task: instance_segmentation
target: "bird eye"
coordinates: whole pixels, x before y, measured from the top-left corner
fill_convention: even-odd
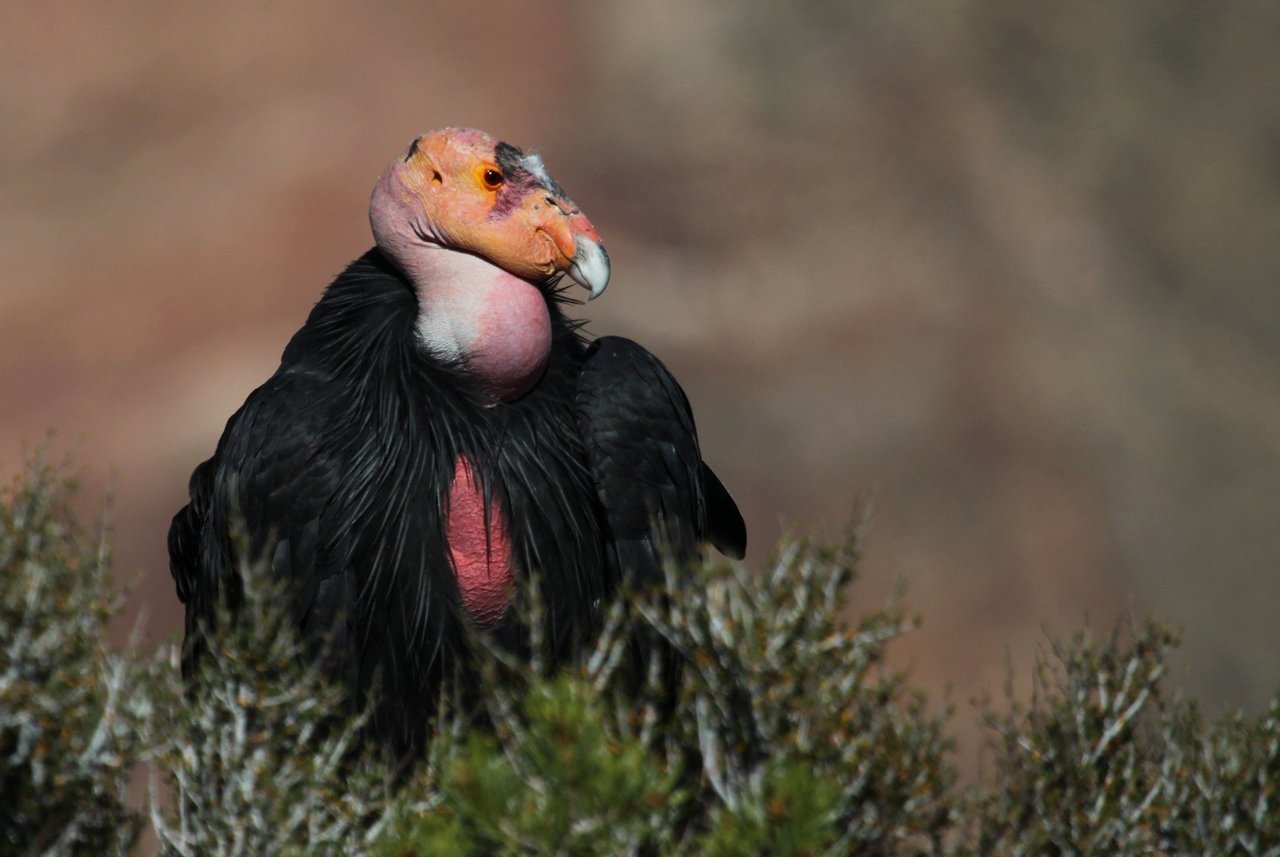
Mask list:
[[[501,172],[492,168],[488,168],[484,170],[482,178],[484,185],[490,191],[496,190],[504,184],[505,179]]]

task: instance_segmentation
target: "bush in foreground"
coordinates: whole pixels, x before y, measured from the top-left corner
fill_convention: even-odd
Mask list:
[[[142,820],[126,804],[125,793],[130,770],[143,753],[142,727],[149,713],[151,695],[134,693],[141,671],[130,652],[109,652],[104,641],[114,605],[105,585],[108,558],[104,540],[92,538],[78,526],[68,504],[72,487],[39,462],[28,477],[9,483],[0,499],[0,851],[6,854],[129,854]]]
[[[1058,645],[1036,665],[1034,698],[1025,707],[1011,700],[1006,715],[991,715],[999,786],[974,797],[971,837],[960,851],[967,854],[1280,854],[1280,698],[1257,720],[1238,716],[1207,724],[1195,704],[1168,699],[1161,681],[1174,636],[1158,625],[1149,623],[1101,642],[1079,633],[1069,645]]]
[[[165,854],[186,857],[209,855],[344,855],[365,853],[377,841],[390,805],[390,775],[359,744],[359,720],[351,718],[344,694],[311,669],[300,666],[299,649],[280,605],[285,602],[257,575],[245,568],[246,605],[234,622],[224,615],[201,660],[197,680],[184,689],[172,649],[169,667],[154,686],[157,702],[151,723],[152,795],[151,821]],[[163,801],[156,792],[156,773],[163,779]]]
[[[908,625],[896,607],[848,624],[839,618],[856,559],[856,542],[833,548],[789,544],[763,576],[723,563],[668,576],[655,591],[616,601],[601,637],[572,663],[556,667],[541,653],[536,604],[529,605],[531,657],[477,643],[486,653],[468,705],[445,706],[427,762],[406,773],[360,745],[360,719],[342,693],[306,666],[265,582],[244,568],[250,603],[233,630],[218,636],[193,688],[178,681],[172,646],[149,665],[130,649],[111,652],[104,642],[112,604],[105,585],[106,552],[77,527],[68,509],[70,486],[39,465],[8,490],[0,510],[0,854],[125,854],[134,844],[143,819],[124,800],[129,768],[145,762],[154,787],[150,819],[165,854],[646,854],[662,855],[979,854],[1280,854],[1280,699],[1261,717],[1209,721],[1161,685],[1172,636],[1156,625],[1140,625],[1101,641],[1082,635],[1049,649],[1037,668],[1034,696],[988,714],[996,765],[994,781],[962,791],[954,783],[942,716],[931,714],[903,676],[881,665],[886,645]]]
[[[922,698],[908,690],[902,677],[880,667],[885,644],[904,628],[897,611],[873,615],[850,627],[839,620],[842,595],[855,563],[853,544],[836,551],[797,545],[787,549],[766,578],[755,578],[738,565],[708,564],[696,577],[671,571],[657,593],[618,600],[601,638],[572,665],[553,671],[539,657],[523,664],[495,652],[481,693],[492,729],[466,729],[460,717],[442,729],[431,754],[431,800],[417,817],[403,818],[388,841],[389,853],[415,853],[441,835],[470,854],[748,854],[894,853],[910,849],[939,850],[950,821],[948,794],[951,778],[940,721],[926,714]]]

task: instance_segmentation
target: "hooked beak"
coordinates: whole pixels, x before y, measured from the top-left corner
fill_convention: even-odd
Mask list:
[[[590,222],[566,196],[548,194],[541,198],[546,204],[537,206],[537,230],[548,238],[547,244],[554,257],[550,264],[552,270],[563,273],[590,293],[588,300],[596,298],[605,290],[610,278],[610,263],[608,255],[601,243],[599,234]]]
[[[575,237],[575,251],[565,273],[575,282],[589,291],[588,301],[596,298],[606,289],[610,276],[610,262],[607,252],[598,242],[580,234]]]

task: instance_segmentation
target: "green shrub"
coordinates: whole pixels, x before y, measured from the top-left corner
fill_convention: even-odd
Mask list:
[[[951,770],[944,715],[931,714],[903,675],[882,666],[886,645],[910,625],[896,606],[848,624],[841,619],[858,546],[787,545],[762,576],[725,562],[668,574],[655,590],[615,600],[601,635],[569,664],[554,665],[543,649],[539,604],[525,604],[529,654],[518,655],[478,637],[478,675],[447,693],[428,758],[408,773],[363,745],[350,701],[306,664],[271,588],[253,568],[242,569],[249,600],[236,622],[223,621],[194,684],[182,685],[172,645],[147,665],[130,648],[113,652],[104,643],[114,601],[107,593],[105,547],[82,533],[69,509],[70,484],[39,463],[5,493],[0,511],[0,854],[126,854],[137,840],[143,818],[125,802],[128,773],[140,761],[152,771],[151,822],[163,854],[790,855],[883,854],[1280,854],[1280,697],[1264,715],[1210,721],[1162,685],[1173,635],[1156,624],[1140,624],[1101,641],[1084,634],[1050,647],[1037,664],[1032,699],[987,709],[996,767],[992,781],[961,790]]]
[[[410,853],[438,836],[447,836],[459,854],[763,854],[884,853],[923,847],[939,848],[949,820],[947,792],[951,779],[940,721],[926,715],[921,697],[908,691],[902,677],[880,667],[885,645],[904,628],[902,616],[890,610],[848,627],[839,620],[845,586],[853,574],[854,545],[837,550],[796,545],[786,550],[763,580],[729,563],[710,563],[691,576],[671,569],[658,591],[617,600],[601,637],[567,667],[552,671],[534,639],[532,664],[494,650],[479,691],[491,729],[467,729],[461,715],[441,731],[432,752],[429,776],[419,796],[421,834],[402,818],[388,845],[389,853]]]

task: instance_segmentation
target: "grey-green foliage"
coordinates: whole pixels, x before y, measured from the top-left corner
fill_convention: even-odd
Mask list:
[[[600,635],[567,665],[556,666],[544,651],[539,604],[524,606],[531,633],[521,655],[478,638],[478,670],[449,694],[427,759],[407,774],[362,746],[350,701],[306,664],[276,593],[255,568],[242,568],[248,603],[233,624],[224,617],[194,685],[179,680],[170,647],[150,667],[129,648],[112,652],[104,642],[113,605],[107,594],[105,549],[76,526],[68,505],[70,487],[49,468],[38,466],[4,493],[0,516],[0,854],[126,854],[143,821],[124,801],[127,773],[139,761],[148,764],[154,791],[150,819],[164,854],[592,855],[1079,854],[1280,854],[1280,697],[1264,715],[1211,720],[1163,688],[1164,666],[1173,636],[1149,623],[1099,641],[1084,634],[1050,648],[1037,667],[1032,700],[988,710],[996,764],[992,781],[962,791],[954,785],[942,714],[931,714],[901,674],[882,666],[886,645],[909,624],[896,607],[847,624],[843,596],[857,558],[855,543],[830,548],[790,543],[762,576],[725,562],[669,572],[656,590],[615,600]]]
[[[430,784],[437,801],[422,800],[424,811],[406,814],[388,844],[389,853],[412,853],[446,838],[458,854],[793,854],[894,853],[910,847],[938,849],[950,819],[946,793],[951,780],[940,720],[930,717],[899,676],[879,666],[886,643],[904,628],[896,611],[873,615],[852,626],[840,621],[842,593],[853,573],[853,544],[838,550],[790,546],[763,579],[734,564],[712,563],[690,572],[671,569],[659,589],[616,601],[601,637],[573,665],[544,680],[521,681],[523,663],[497,651],[479,691],[492,730],[443,729],[433,751]],[[535,656],[529,666],[536,677],[548,671],[545,660]]]
[[[278,593],[258,568],[241,568],[247,602],[232,621],[224,614],[199,665],[197,680],[184,690],[175,666],[166,672],[152,724],[154,767],[164,785],[162,800],[153,793],[151,819],[165,855],[223,857],[277,854],[316,855],[364,854],[380,833],[389,804],[391,770],[366,754],[359,742],[359,719],[353,718],[344,693],[306,665]]]
[[[678,710],[687,714],[676,719],[666,741],[699,758],[697,803],[708,808],[715,829],[771,830],[768,853],[798,854],[894,851],[909,843],[936,843],[947,823],[946,792],[951,780],[940,721],[926,714],[921,696],[909,692],[901,675],[880,667],[887,642],[904,630],[905,618],[895,611],[872,614],[851,625],[842,620],[845,589],[853,577],[857,545],[854,541],[835,549],[795,544],[785,549],[766,576],[753,575],[740,565],[709,565],[698,575],[669,573],[657,606],[641,602],[641,613],[660,637],[680,654],[685,666]]]
[[[1217,722],[1206,723],[1194,704],[1174,713],[1165,725],[1167,754],[1162,761],[1162,776],[1168,780],[1170,819],[1164,826],[1170,853],[1194,853],[1280,855],[1280,697],[1275,698],[1266,714],[1254,719],[1236,715]]]
[[[142,819],[125,805],[125,792],[130,769],[142,751],[141,725],[148,713],[150,695],[133,693],[142,674],[129,656],[109,653],[104,642],[114,605],[106,594],[107,553],[104,541],[81,531],[69,506],[72,487],[55,469],[37,461],[28,476],[8,484],[0,501],[0,854],[100,855],[129,853]]]
[[[1069,645],[1058,645],[1036,665],[1034,698],[1025,707],[1010,698],[1007,714],[989,716],[995,734],[996,786],[973,796],[970,836],[958,850],[961,854],[1280,854],[1280,698],[1257,720],[1238,716],[1207,725],[1194,704],[1167,698],[1161,682],[1174,635],[1150,622],[1100,642],[1081,632]]]

